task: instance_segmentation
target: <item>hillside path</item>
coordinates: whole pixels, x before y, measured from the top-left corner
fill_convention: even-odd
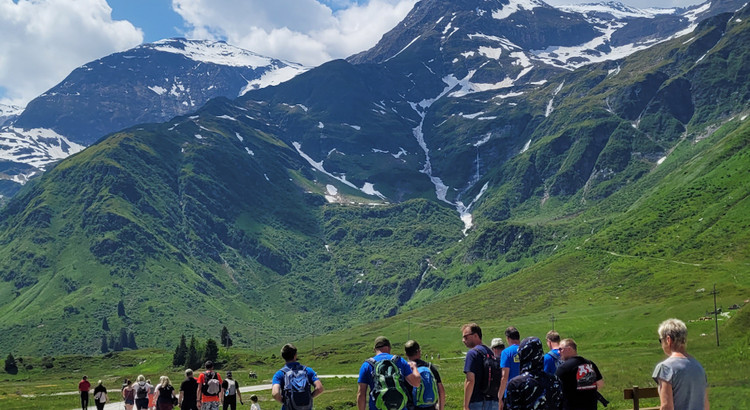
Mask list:
[[[240,387],[240,392],[242,393],[271,390],[272,386],[269,382],[269,384],[263,384]],[[122,410],[125,408],[122,400],[108,402],[104,407],[105,410]],[[351,374],[349,375],[318,375],[318,377],[322,379],[327,378],[335,378],[339,377],[344,378],[356,378],[359,376]],[[91,405],[88,408],[95,409],[93,402],[93,396],[89,396]],[[78,400],[78,392],[70,392],[65,395],[76,395],[76,400]],[[81,408],[78,407],[71,410],[77,410]],[[242,401],[249,402],[249,396],[248,399]]]

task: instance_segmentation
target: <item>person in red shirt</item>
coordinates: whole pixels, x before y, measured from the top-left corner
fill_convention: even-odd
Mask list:
[[[205,364],[206,371],[200,374],[197,380],[198,384],[197,393],[197,402],[200,406],[200,410],[218,410],[221,402],[221,385],[223,381],[218,373],[214,371],[214,367],[213,362],[209,360]],[[218,379],[218,388],[216,383]]]
[[[82,409],[87,410],[88,406],[89,396],[89,391],[91,386],[88,380],[86,375],[84,375],[78,385],[78,389],[80,393]]]

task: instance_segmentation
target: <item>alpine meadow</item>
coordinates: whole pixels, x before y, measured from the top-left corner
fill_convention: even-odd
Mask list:
[[[234,49],[225,43],[172,39],[115,54],[77,70],[56,89],[31,102],[21,114],[0,118],[3,146],[0,173],[0,354],[16,358],[18,370],[0,375],[0,408],[74,408],[73,398],[52,394],[72,391],[83,373],[106,382],[114,392],[124,377],[168,375],[178,382],[185,367],[171,362],[182,335],[203,345],[227,327],[233,343],[218,350],[220,371],[232,370],[242,385],[267,383],[283,363],[278,350],[289,341],[299,347],[300,360],[324,375],[355,375],[379,334],[388,336],[401,356],[404,342],[415,338],[440,369],[448,396],[446,409],[462,408],[464,373],[460,325],[473,321],[483,326],[485,345],[512,324],[525,336],[543,337],[550,328],[576,340],[583,355],[597,363],[606,383],[602,392],[616,408],[634,407],[621,393],[632,386],[653,387],[652,369],[663,357],[655,329],[663,320],[676,316],[689,325],[689,351],[706,367],[712,409],[750,409],[750,312],[750,9],[745,2],[722,0],[686,8],[641,10],[616,3],[554,7],[537,0],[421,0],[374,48],[311,68]],[[315,401],[317,409],[356,408],[357,383],[351,378],[323,379],[327,391]],[[252,63],[221,66],[205,57],[218,49]],[[124,331],[138,347],[107,352]],[[277,408],[268,391],[258,392],[264,408]],[[179,76],[181,86],[159,83]]]

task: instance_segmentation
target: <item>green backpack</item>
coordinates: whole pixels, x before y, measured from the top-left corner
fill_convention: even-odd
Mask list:
[[[404,388],[401,373],[396,363],[400,358],[394,355],[391,359],[384,359],[376,362],[373,357],[367,360],[373,368],[372,379],[373,377],[373,385],[371,391],[371,396],[375,403],[376,408],[380,410],[401,410],[407,407],[408,399],[408,395]]]

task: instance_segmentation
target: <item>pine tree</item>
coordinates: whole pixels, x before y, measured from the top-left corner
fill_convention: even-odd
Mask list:
[[[187,356],[187,352],[188,348],[187,348],[185,335],[183,334],[173,356],[173,360],[172,362],[174,367],[180,366],[186,363]]]
[[[110,330],[108,322],[106,317],[104,317],[102,321],[102,328],[104,331],[108,331]]]
[[[118,316],[122,317],[126,317],[124,303],[121,299],[118,303],[117,309],[118,313]]]
[[[114,335],[110,335],[109,342],[109,346],[110,350],[115,350],[116,341]]]
[[[218,346],[215,340],[209,338],[206,343],[203,360],[204,362],[209,360],[215,363],[218,356]]]
[[[138,349],[135,338],[135,336],[134,332],[131,331],[128,336],[128,346],[129,348],[134,350]]]
[[[12,354],[9,353],[5,360],[5,364],[4,368],[7,373],[12,374],[16,374],[18,373],[18,369],[16,361]]]
[[[231,347],[233,343],[228,330],[226,326],[225,325],[222,329],[221,334],[221,344],[226,348],[227,348]]]
[[[187,368],[196,369],[201,368],[200,357],[197,351],[195,339],[194,337],[191,337],[191,341],[189,346],[185,364]]]
[[[120,335],[118,342],[120,347],[121,347],[121,350],[129,346],[128,336],[127,331],[125,328],[121,328]]]
[[[109,352],[109,348],[107,339],[106,335],[102,335],[101,340],[101,353],[107,353]]]

